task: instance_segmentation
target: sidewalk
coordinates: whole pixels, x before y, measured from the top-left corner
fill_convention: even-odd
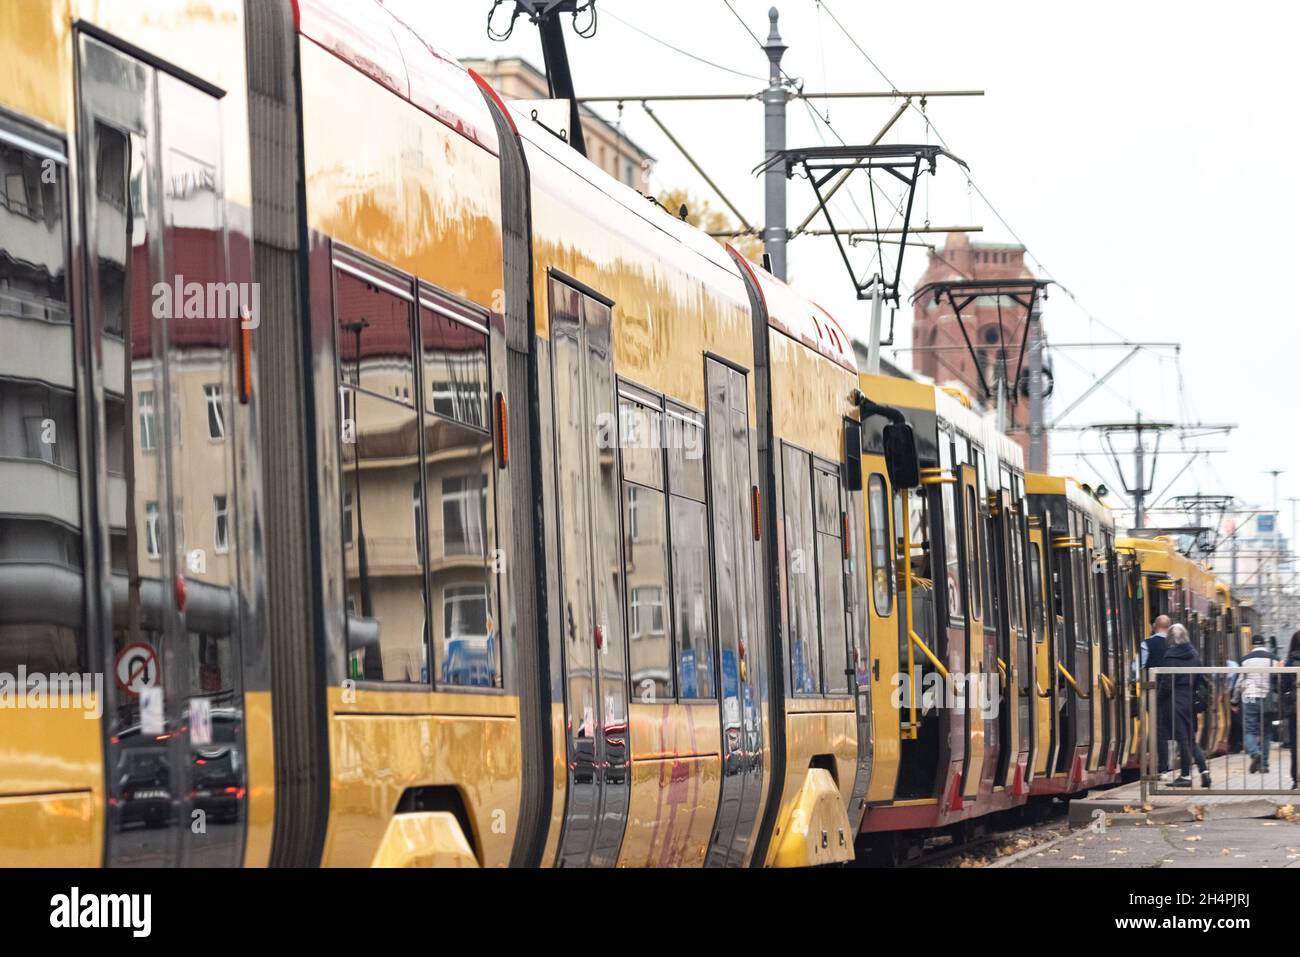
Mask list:
[[[1268,773],[1249,773],[1249,756],[1242,753],[1221,756],[1208,761],[1213,790],[1229,789],[1252,793],[1229,795],[1204,794],[1201,790],[1199,773],[1192,768],[1193,787],[1177,792],[1150,796],[1145,804],[1142,800],[1140,782],[1090,792],[1087,796],[1070,802],[1069,820],[1072,827],[1088,826],[1098,818],[1097,810],[1106,812],[1109,826],[1129,824],[1166,823],[1203,819],[1252,818],[1273,816],[1278,808],[1300,802],[1300,791],[1290,791],[1290,751],[1273,744]]]
[[[989,867],[1036,868],[1225,868],[1253,867],[1272,868],[1294,868],[1300,865],[1300,823],[1272,819],[1234,819],[1134,827],[1109,828],[1105,831],[1076,830],[1051,843],[1036,847],[993,863]]]
[[[1201,792],[1199,774],[1193,773],[1194,788],[1174,794],[1152,796],[1143,804],[1139,782],[1094,792],[1070,802],[1069,821],[1074,830],[1050,842],[997,861],[992,867],[1300,867],[1300,791],[1281,790],[1290,784],[1290,752],[1274,745],[1268,774],[1248,774],[1249,757],[1243,754],[1222,756],[1208,762],[1213,786],[1259,792],[1239,795],[1211,795]]]

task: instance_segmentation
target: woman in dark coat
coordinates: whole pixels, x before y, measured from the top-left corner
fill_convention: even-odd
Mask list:
[[[1297,789],[1297,748],[1300,744],[1297,725],[1297,709],[1296,678],[1294,674],[1284,674],[1280,680],[1282,695],[1282,718],[1289,731],[1291,750],[1291,789]],[[1284,664],[1287,668],[1300,666],[1300,631],[1296,631],[1291,638]]]
[[[1173,676],[1173,720],[1180,761],[1180,775],[1171,783],[1172,787],[1191,787],[1190,762],[1193,757],[1200,773],[1202,786],[1208,788],[1212,785],[1205,756],[1197,740],[1194,701],[1195,687],[1207,681],[1203,674]],[[1201,668],[1202,664],[1183,625],[1175,624],[1169,630],[1167,648],[1163,666],[1171,668]]]

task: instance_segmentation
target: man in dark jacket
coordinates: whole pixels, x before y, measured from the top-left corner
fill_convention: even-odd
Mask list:
[[[1206,683],[1205,675],[1197,674],[1171,676],[1172,713],[1174,732],[1179,752],[1180,774],[1172,783],[1173,787],[1191,787],[1190,759],[1194,758],[1200,774],[1202,786],[1208,789],[1212,784],[1204,753],[1197,738],[1194,701],[1196,685]],[[1169,629],[1163,667],[1199,669],[1202,665],[1183,624],[1174,624]]]
[[[1167,646],[1167,635],[1172,622],[1167,615],[1161,614],[1154,621],[1152,625],[1152,635],[1142,643],[1142,668],[1163,667]]]
[[[1173,725],[1170,692],[1167,682],[1162,679],[1157,690],[1156,724],[1158,763],[1158,771],[1162,774],[1170,769],[1168,743]],[[1167,647],[1167,635],[1171,622],[1167,615],[1161,614],[1152,623],[1152,635],[1141,644],[1141,664],[1144,669],[1164,666]]]

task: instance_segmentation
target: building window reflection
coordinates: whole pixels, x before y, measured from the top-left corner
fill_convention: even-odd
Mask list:
[[[640,530],[638,497],[639,491],[637,487],[630,484],[627,490],[627,518],[628,538],[631,543],[636,543],[640,541]]]
[[[156,450],[154,391],[142,391],[138,395],[140,439],[139,446],[142,451],[152,451]]]
[[[639,640],[645,637],[662,637],[665,629],[663,590],[657,585],[632,588],[629,610],[630,622],[630,637],[634,640]]]
[[[486,332],[466,317],[460,317],[437,303],[421,302],[420,317],[422,359],[429,398],[428,411],[478,429],[487,428],[488,370],[488,338]]]
[[[223,402],[222,386],[218,384],[208,384],[203,387],[207,408],[208,435],[211,439],[217,441],[225,440],[225,416]]]
[[[486,478],[481,474],[448,477],[441,482],[444,538],[444,555],[481,555],[484,551],[484,530],[486,507]]]
[[[480,584],[460,584],[447,586],[443,595],[443,636],[441,681],[447,685],[488,686],[495,684],[497,671],[495,643],[489,623],[489,603],[487,586]]]
[[[161,553],[159,527],[159,510],[157,501],[146,502],[145,511],[146,550],[148,556],[155,559],[159,558]]]
[[[227,501],[227,496],[223,495],[214,496],[214,548],[219,553],[226,553],[229,549],[229,540],[228,527],[229,515]]]

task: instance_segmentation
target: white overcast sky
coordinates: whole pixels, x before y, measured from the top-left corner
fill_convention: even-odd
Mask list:
[[[1295,51],[1300,6],[1272,0],[1231,3],[1096,0],[1087,4],[1017,0],[893,2],[778,0],[786,70],[810,91],[891,89],[824,11],[831,10],[898,89],[980,89],[981,98],[931,99],[927,112],[952,150],[970,164],[971,176],[1034,256],[1041,275],[1067,286],[1078,301],[1053,288],[1044,311],[1046,333],[1054,342],[1181,341],[1181,375],[1171,352],[1142,352],[1066,419],[1075,425],[1126,418],[1237,423],[1232,435],[1187,440],[1167,434],[1162,446],[1227,450],[1196,461],[1168,493],[1224,492],[1263,506],[1272,503],[1273,481],[1263,470],[1281,468],[1282,531],[1291,531],[1290,496],[1300,496],[1300,443],[1295,442],[1299,290],[1291,285],[1299,263],[1300,202]],[[767,59],[722,0],[598,0],[598,32],[591,40],[565,33],[579,94],[750,92],[766,84]],[[754,224],[763,221],[761,182],[749,172],[763,157],[762,107],[757,101],[707,104],[664,103],[655,110]],[[484,25],[491,0],[387,0],[392,9],[457,57],[519,55],[543,64],[536,30],[522,18],[507,43],[489,42]],[[790,244],[790,280],[849,327],[863,328],[869,308],[858,301],[831,241],[804,237]],[[917,194],[915,221],[984,226],[975,240],[1013,242],[1013,236],[952,165],[941,164],[932,184]],[[681,185],[722,205],[636,104],[627,104],[622,121],[627,134],[657,157],[654,192]],[[1094,433],[1054,432],[1052,468],[1091,483],[1117,484]],[[1100,348],[1055,352],[1056,410],[1062,410],[1125,351]],[[816,102],[846,142],[867,142],[895,109],[890,100]],[[789,105],[788,145],[818,145],[831,135],[797,100]],[[761,39],[768,35],[768,0],[731,0],[740,16]],[[912,111],[888,135],[886,142],[925,142],[925,122]],[[635,32],[628,24],[718,64],[765,79],[758,82],[691,60]],[[793,226],[812,206],[810,187],[792,180],[788,215]],[[1188,457],[1161,455],[1154,490],[1163,491]],[[912,247],[904,259],[904,281],[910,287],[924,266],[926,250]],[[897,342],[910,345],[910,307],[899,311]],[[841,223],[863,222],[847,200],[835,208]],[[870,215],[865,181],[853,191],[859,208]],[[1099,453],[1086,461],[1064,453],[1070,449]]]

